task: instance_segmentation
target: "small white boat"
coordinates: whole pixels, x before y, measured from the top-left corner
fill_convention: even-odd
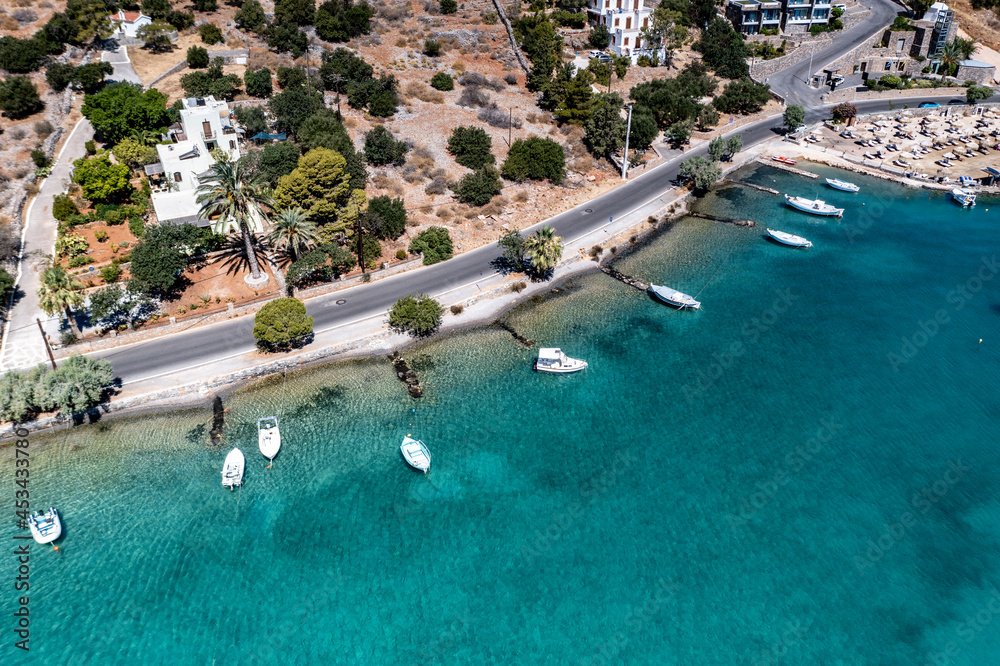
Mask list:
[[[964,207],[969,206],[974,206],[976,202],[976,193],[967,189],[959,188],[954,188],[951,193],[952,196],[955,201]]]
[[[402,455],[407,464],[416,469],[423,472],[426,475],[431,464],[431,455],[429,449],[422,441],[413,439],[409,434],[403,438],[400,450]]]
[[[800,236],[768,228],[766,233],[774,240],[782,244],[794,247],[803,247],[807,248],[812,247],[812,243],[808,240]]]
[[[29,525],[32,535],[36,542],[43,544],[51,543],[60,537],[61,533],[61,522],[57,510],[50,507],[48,511],[44,513],[41,510],[34,514],[29,515],[28,520]]]
[[[665,286],[653,285],[651,284],[649,290],[657,299],[667,304],[680,309],[699,309],[701,304],[691,296]]]
[[[539,372],[543,372],[557,374],[564,374],[571,373],[586,369],[589,364],[583,360],[571,358],[566,355],[558,348],[540,348],[538,355],[533,365],[533,369]]]
[[[813,200],[809,200],[802,197],[795,197],[785,194],[786,203],[797,209],[815,215],[841,217],[845,209],[837,208],[818,199]]]
[[[833,179],[827,178],[826,181],[828,185],[835,189],[848,192],[858,192],[860,188],[855,184],[837,179]]]
[[[276,417],[267,417],[258,420],[258,442],[261,453],[271,461],[276,456],[280,448],[281,442],[281,438],[278,425],[278,421]]]
[[[226,457],[222,472],[222,485],[231,489],[242,485],[245,463],[245,456],[239,448],[234,448]]]

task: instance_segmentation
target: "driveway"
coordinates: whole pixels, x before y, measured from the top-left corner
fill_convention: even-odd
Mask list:
[[[119,46],[115,51],[102,51],[102,60],[112,64],[114,68],[114,73],[105,78],[110,81],[123,81],[135,83],[142,85],[142,81],[134,71],[127,53],[127,47],[123,46]]]
[[[24,213],[23,247],[15,300],[0,349],[0,372],[15,368],[31,367],[48,360],[43,340],[36,320],[41,320],[49,335],[58,340],[61,317],[51,318],[39,309],[37,292],[40,286],[40,276],[45,266],[45,259],[38,255],[53,255],[58,223],[51,215],[53,197],[63,192],[69,179],[72,162],[86,154],[84,143],[93,138],[93,129],[88,120],[83,119],[73,129],[56,159],[49,176],[41,183],[39,192]]]

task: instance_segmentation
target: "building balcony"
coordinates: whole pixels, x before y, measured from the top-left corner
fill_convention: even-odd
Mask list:
[[[215,137],[214,132],[211,131],[207,132],[203,131],[200,133],[202,138],[207,141],[208,140],[213,140]]]

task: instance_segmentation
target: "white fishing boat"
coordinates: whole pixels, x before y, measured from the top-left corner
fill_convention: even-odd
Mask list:
[[[964,207],[969,206],[974,206],[976,202],[976,193],[970,190],[960,188],[956,188],[951,191],[952,198],[958,203]]]
[[[588,365],[586,361],[568,357],[558,348],[541,348],[535,361],[533,366],[535,371],[548,373],[561,374],[571,373],[586,369]]]
[[[403,440],[400,450],[403,457],[407,464],[427,475],[431,462],[431,455],[429,449],[422,441],[414,439],[408,434]]]
[[[699,309],[701,303],[689,295],[683,293],[666,286],[650,285],[649,291],[659,300],[678,309]]]
[[[41,510],[34,514],[29,515],[28,520],[29,525],[32,535],[36,542],[43,544],[51,543],[60,537],[61,533],[61,522],[57,510],[50,507],[48,511],[44,513]]]
[[[277,418],[273,416],[264,418],[258,420],[258,442],[261,453],[267,458],[272,461],[280,449],[281,441]]]
[[[807,248],[812,247],[812,243],[808,240],[800,236],[768,228],[766,233],[774,240],[782,244],[794,247],[803,247]]]
[[[845,209],[835,207],[819,199],[809,200],[802,197],[794,197],[786,194],[785,197],[787,203],[791,206],[801,211],[820,216],[828,216],[841,217]]]
[[[828,185],[835,189],[848,192],[858,192],[860,188],[855,184],[837,179],[833,179],[827,178],[826,181]]]
[[[222,472],[222,485],[231,489],[234,487],[241,486],[245,467],[245,456],[239,448],[234,448],[226,457]]]

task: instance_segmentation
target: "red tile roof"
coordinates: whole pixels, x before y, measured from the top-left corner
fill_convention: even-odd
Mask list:
[[[121,10],[116,14],[112,14],[111,17],[112,20],[123,20],[126,22],[133,23],[143,16],[140,12],[126,12]]]

